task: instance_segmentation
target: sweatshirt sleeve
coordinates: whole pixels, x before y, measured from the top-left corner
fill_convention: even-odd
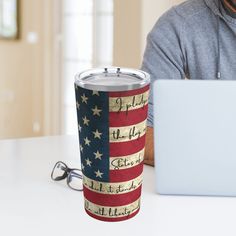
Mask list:
[[[153,82],[158,79],[185,79],[185,68],[183,48],[183,18],[177,14],[174,8],[172,8],[161,17],[157,22],[150,33],[148,35],[147,39],[147,43],[144,55],[142,65],[142,70],[143,70],[150,74],[151,78],[150,94],[149,101],[148,126],[153,127]]]

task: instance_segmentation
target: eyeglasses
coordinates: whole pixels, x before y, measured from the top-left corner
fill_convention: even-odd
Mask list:
[[[83,172],[79,169],[74,169],[76,168],[71,169],[63,162],[60,161],[56,163],[51,173],[51,179],[55,181],[60,181],[66,179],[67,179],[67,185],[72,189],[78,191],[83,191],[82,178],[83,178],[82,173]]]

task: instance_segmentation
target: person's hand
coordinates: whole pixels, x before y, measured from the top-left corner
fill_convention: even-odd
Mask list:
[[[149,165],[154,166],[154,141],[153,128],[149,127],[147,127],[146,138],[145,152],[144,159],[144,164],[145,164]]]

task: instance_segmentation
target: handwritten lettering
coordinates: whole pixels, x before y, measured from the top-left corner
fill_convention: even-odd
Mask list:
[[[142,162],[143,152],[141,153],[139,153],[138,156],[124,158],[112,158],[111,165],[115,171],[116,170],[123,169],[133,167],[133,166],[141,163]]]
[[[117,98],[115,102],[118,106],[116,107],[118,108],[117,112],[123,111],[121,110],[123,109],[122,98],[120,97],[118,98]]]
[[[140,138],[141,134],[141,132],[142,131],[138,130],[137,129],[135,126],[131,128],[129,132],[129,137],[128,135],[129,139],[130,140],[137,137],[138,138]]]
[[[132,204],[120,207],[105,207],[97,205],[94,204],[85,199],[85,209],[86,209],[94,214],[98,215],[99,216],[104,216],[112,218],[115,217],[128,216],[139,209],[140,207],[140,199],[139,199],[133,203]]]
[[[139,108],[143,108],[148,102],[148,94],[147,92],[142,94],[132,96],[130,97],[119,97],[115,99],[111,98],[111,103],[110,101],[111,106],[110,109],[114,112],[118,112],[125,111],[127,115],[129,111],[135,109]]]
[[[114,168],[114,170],[118,170],[123,167],[131,167],[135,164],[133,163],[135,162],[131,161],[130,162],[126,159],[121,158],[118,158],[114,159],[111,163],[111,164]]]
[[[121,133],[121,129],[118,128],[118,129],[112,131],[112,136],[114,140],[117,140],[124,139],[128,138],[128,140],[132,140],[136,138],[140,138],[141,134],[145,132],[146,129],[142,129],[140,130],[136,128],[138,127],[134,126],[129,129],[128,128],[128,135],[122,135]],[[127,130],[125,130],[126,131],[127,133]]]
[[[100,206],[97,211],[94,211],[95,214],[102,216],[107,216],[107,212],[106,214],[105,209],[104,207],[100,208]]]
[[[143,156],[141,156],[141,153],[140,153],[138,158],[135,163],[138,164],[142,162],[143,160]]]
[[[95,181],[91,179],[84,177],[83,182],[84,186],[93,191],[101,193],[110,194],[118,194],[130,192],[138,188],[142,183],[142,176],[137,177],[137,178],[130,181],[125,182],[121,183],[108,183]]]
[[[131,104],[127,104],[126,107],[126,112],[127,114],[130,109],[131,108],[137,108],[135,107],[140,106],[144,107],[147,102],[147,99],[144,99],[144,95],[142,94],[140,101],[137,101],[137,96],[133,96],[132,101],[132,103]]]
[[[121,130],[119,129],[115,130],[112,132],[113,139],[117,140],[126,138],[126,136],[120,134],[121,132]]]
[[[110,142],[116,142],[129,141],[133,140],[138,139],[145,134],[146,130],[146,120],[143,120],[143,121],[134,125],[127,126],[121,127],[110,127],[109,130]]]
[[[98,185],[93,182],[95,181],[91,181],[89,185],[85,184],[88,185],[86,186],[93,190],[101,192],[105,192],[104,188],[103,187],[102,183],[99,183]]]

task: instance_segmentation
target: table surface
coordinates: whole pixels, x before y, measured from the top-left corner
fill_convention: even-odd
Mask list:
[[[57,182],[51,181],[50,176],[51,171],[56,161],[60,160],[66,162],[69,166],[76,167],[80,166],[77,137],[73,136],[57,136],[53,137],[33,138],[13,140],[0,140],[0,227],[1,235],[37,236],[78,235],[105,236],[110,235],[148,235],[168,236],[179,235],[183,236],[224,235],[236,235],[235,219],[236,217],[236,198],[200,197],[168,196],[161,196],[155,193],[154,184],[154,168],[145,166],[142,198],[141,203],[141,209],[137,216],[127,221],[112,223],[98,221],[90,217],[84,212],[83,205],[83,196],[81,192],[77,192],[68,188],[65,181]]]

